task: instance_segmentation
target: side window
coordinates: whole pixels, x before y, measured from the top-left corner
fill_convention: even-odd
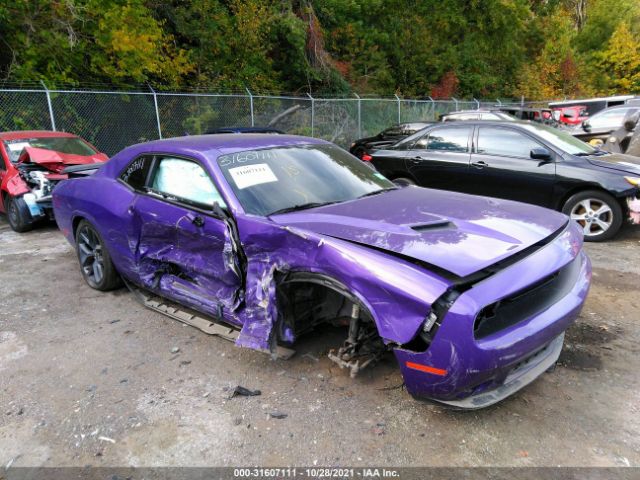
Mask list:
[[[134,190],[143,191],[150,171],[153,163],[153,156],[145,156],[137,158],[130,163],[120,176],[121,180],[131,186]]]
[[[427,148],[428,138],[429,138],[429,134],[427,133],[418,139],[411,148],[411,150],[423,150]]]
[[[477,153],[482,154],[529,158],[531,149],[541,147],[540,144],[529,137],[514,130],[488,127],[480,127],[478,137]]]
[[[467,127],[445,127],[430,131],[428,140],[426,144],[426,149],[430,151],[459,152],[468,152],[468,141],[471,128]]]
[[[216,201],[222,209],[227,207],[212,181],[203,168],[195,162],[178,158],[164,157],[159,159],[158,165],[154,172],[151,187],[154,191],[200,206],[211,207]]]

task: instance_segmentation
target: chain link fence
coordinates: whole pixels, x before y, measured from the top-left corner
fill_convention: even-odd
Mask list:
[[[358,138],[374,135],[395,123],[417,121],[437,121],[441,115],[458,110],[479,108],[504,104],[500,101],[411,99],[399,98],[374,98],[354,96],[347,98],[328,98],[254,95],[248,91],[246,95],[232,94],[97,91],[73,90],[0,89],[0,131],[25,130],[56,130],[74,133],[86,139],[108,155],[113,155],[126,146],[155,139],[206,133],[216,128],[251,126],[272,127],[289,133],[324,138],[345,147]]]

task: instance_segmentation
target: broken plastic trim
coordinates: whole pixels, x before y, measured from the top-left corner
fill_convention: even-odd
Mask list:
[[[187,309],[164,298],[153,294],[135,286],[129,282],[123,279],[125,284],[139,302],[146,307],[178,321],[197,328],[205,333],[219,337],[232,342],[236,341],[240,333],[239,329],[228,325],[219,319],[215,319],[207,318]],[[290,359],[295,353],[295,351],[278,345],[275,349],[275,357],[282,359]]]
[[[213,213],[221,218],[227,228],[232,245],[232,251],[234,262],[234,271],[240,280],[241,285],[236,298],[239,307],[243,302],[246,290],[247,270],[247,258],[242,246],[239,233],[234,217],[219,206],[218,202],[214,202],[212,209]]]

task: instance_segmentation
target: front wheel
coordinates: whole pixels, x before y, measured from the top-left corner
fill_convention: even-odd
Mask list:
[[[6,196],[6,206],[7,218],[10,226],[15,232],[22,233],[33,229],[33,222],[30,216],[29,208],[22,197],[18,197]]]
[[[120,278],[112,262],[109,254],[100,235],[94,227],[87,220],[83,220],[79,223],[76,233],[76,249],[83,276],[88,285],[97,290],[104,291],[112,290],[120,285]]]
[[[597,242],[611,239],[621,228],[623,221],[623,212],[621,206],[615,198],[604,192],[593,190],[578,193],[569,198],[562,209],[563,213],[568,215],[582,227],[585,240]]]

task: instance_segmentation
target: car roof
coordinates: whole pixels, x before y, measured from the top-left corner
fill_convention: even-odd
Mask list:
[[[503,127],[531,125],[539,126],[541,123],[525,120],[517,120],[506,122],[502,120],[477,120],[469,120],[462,122],[441,122],[436,124],[436,126],[443,127],[462,127],[472,125],[479,125],[484,126],[491,125]]]
[[[11,140],[28,138],[41,137],[68,137],[74,138],[78,136],[76,135],[65,132],[52,131],[46,130],[25,130],[23,131],[16,131],[0,132],[0,139],[5,140]]]
[[[127,148],[122,152],[130,152],[136,155],[146,152],[161,152],[186,155],[187,156],[198,155],[210,158],[217,157],[224,154],[230,154],[250,150],[275,147],[283,147],[297,145],[320,144],[331,143],[320,139],[294,135],[281,135],[249,133],[240,135],[231,133],[198,135],[178,137],[152,141],[138,144]]]
[[[459,114],[480,113],[493,113],[500,112],[500,108],[496,108],[494,109],[483,109],[469,110],[465,110],[450,112],[446,114],[442,115],[445,116]]]
[[[210,134],[233,133],[265,133],[282,134],[286,133],[276,128],[268,127],[263,127],[256,126],[252,127],[221,127],[212,129],[205,133]]]

